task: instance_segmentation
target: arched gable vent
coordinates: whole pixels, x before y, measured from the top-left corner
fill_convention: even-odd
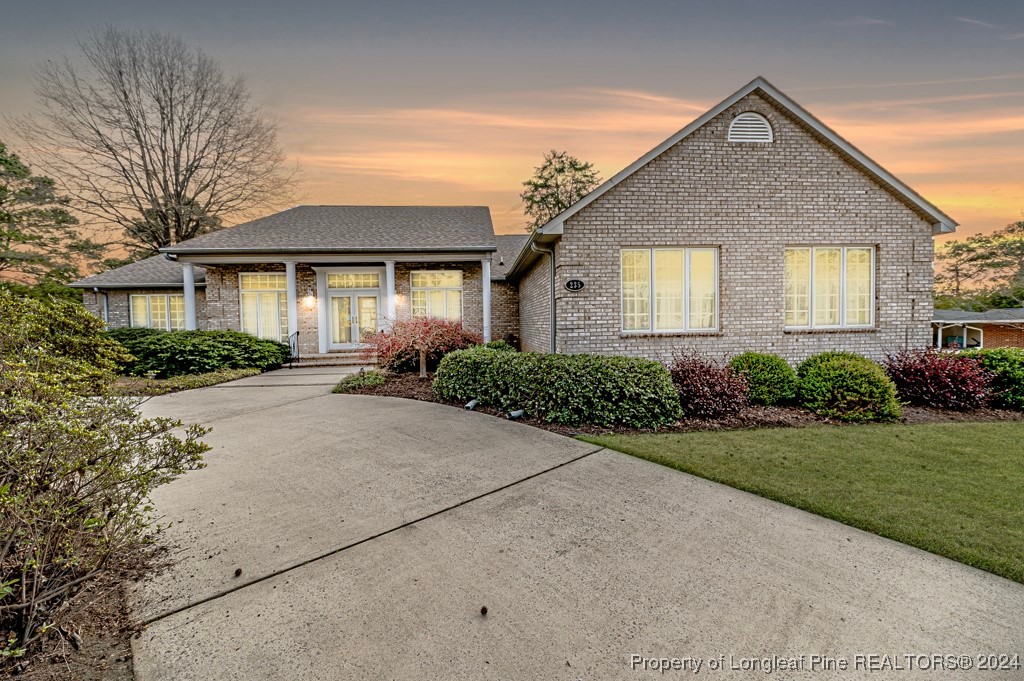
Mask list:
[[[774,138],[771,125],[765,117],[755,112],[744,112],[735,117],[730,126],[728,136],[728,142],[773,142]]]

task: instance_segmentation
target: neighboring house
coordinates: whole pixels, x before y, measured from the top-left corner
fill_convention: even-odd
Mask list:
[[[180,314],[165,324],[190,328],[238,328],[262,336],[284,339],[298,331],[302,353],[342,350],[357,346],[361,333],[386,327],[390,319],[421,315],[459,319],[488,338],[517,334],[526,350],[635,355],[667,360],[677,350],[692,348],[719,355],[750,350],[772,351],[794,361],[823,350],[845,349],[880,358],[889,350],[931,343],[933,234],[953,232],[957,224],[760,77],[694,121],[531,235],[495,236],[486,207],[304,206],[162,249],[182,269]],[[74,284],[97,293],[86,301],[98,314],[105,299],[111,325],[155,323],[151,297],[147,315],[125,319],[110,312],[111,296],[129,292],[152,296],[152,283],[121,268]],[[198,288],[200,267],[205,268],[205,296]]]
[[[983,312],[976,312],[957,310],[935,310],[932,324],[933,332],[933,341],[936,347],[956,349],[982,347],[994,348],[1007,347],[1024,348],[1024,308],[996,309]]]

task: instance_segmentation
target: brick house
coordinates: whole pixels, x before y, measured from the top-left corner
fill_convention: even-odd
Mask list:
[[[939,348],[1000,348],[1007,347],[1024,348],[1024,307],[1011,309],[996,309],[980,312],[957,310],[935,310],[933,323],[934,345]]]
[[[235,328],[280,339],[297,336],[302,353],[324,353],[356,347],[361,333],[386,327],[388,320],[417,315],[457,318],[489,339],[516,334],[526,350],[631,355],[665,359],[685,347],[721,355],[752,349],[775,352],[794,362],[822,350],[845,349],[878,358],[889,350],[931,344],[933,235],[955,231],[956,223],[760,77],[663,142],[531,235],[495,236],[487,207],[303,206],[165,248],[161,256],[76,282],[86,293],[86,305],[115,325],[149,325],[167,328]]]

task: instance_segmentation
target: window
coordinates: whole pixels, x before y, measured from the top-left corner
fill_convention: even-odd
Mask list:
[[[728,134],[728,142],[756,142],[767,143],[774,142],[773,130],[768,120],[763,116],[754,112],[744,112],[735,117],[730,126]]]
[[[240,302],[242,331],[262,338],[281,341],[287,341],[287,308],[286,277],[285,273],[251,273],[240,275]]]
[[[458,270],[449,270],[445,271],[416,271],[411,273],[411,293],[412,317],[432,317],[458,321],[462,320],[462,295],[463,273]]]
[[[331,289],[368,289],[380,287],[380,275],[377,273],[329,273],[327,276],[327,286]]]
[[[185,329],[184,296],[180,294],[163,295],[158,293],[149,295],[130,295],[130,302],[131,326],[153,328],[167,330],[181,330]]]
[[[622,325],[623,331],[683,332],[716,329],[718,325],[717,314],[717,268],[718,250],[714,248],[642,248],[621,250]]]
[[[784,275],[785,326],[791,328],[828,328],[871,327],[874,322],[874,249],[869,247],[797,247],[786,249]]]

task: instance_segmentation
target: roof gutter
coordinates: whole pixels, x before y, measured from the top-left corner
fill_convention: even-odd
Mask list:
[[[541,254],[547,254],[549,262],[550,296],[550,351],[553,355],[557,350],[557,344],[556,337],[557,331],[556,316],[556,279],[555,256],[554,249],[540,247],[531,239],[529,244],[532,251]]]

